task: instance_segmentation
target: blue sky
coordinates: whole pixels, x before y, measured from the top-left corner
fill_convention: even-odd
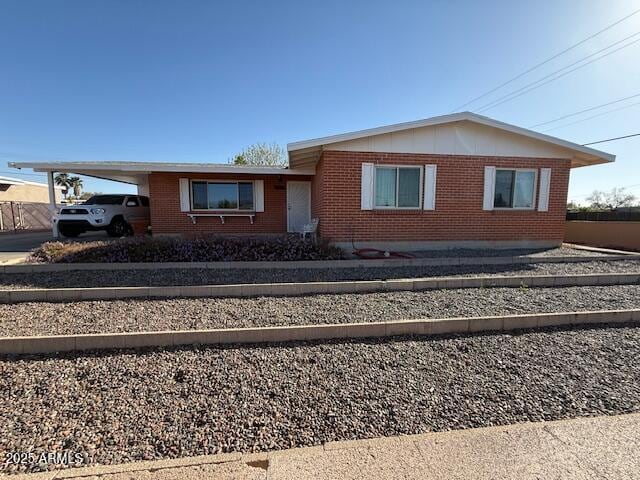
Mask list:
[[[3,0],[0,5],[0,175],[17,175],[5,163],[14,160],[111,160],[204,162],[223,163],[242,148],[257,141],[288,142],[444,114],[639,8],[636,0],[452,1],[266,1],[61,0],[57,1]],[[640,42],[483,114],[525,127],[603,103],[640,93]],[[619,156],[615,164],[573,170],[569,198],[583,200],[592,190],[626,186],[640,197],[639,137],[597,146]],[[640,30],[640,13],[467,109],[476,111],[488,102]],[[640,132],[639,105],[547,133],[580,143]],[[85,178],[86,190],[113,191],[124,188]],[[590,115],[583,115],[550,126],[558,126]]]

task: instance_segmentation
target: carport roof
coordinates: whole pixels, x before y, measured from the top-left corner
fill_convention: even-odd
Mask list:
[[[252,166],[241,166],[229,164],[191,163],[145,162],[110,161],[89,161],[85,162],[10,162],[9,166],[15,168],[30,168],[38,172],[72,172],[77,174],[134,184],[138,184],[144,180],[144,176],[150,173],[162,172],[181,173],[228,173],[262,175],[314,175],[314,170],[306,170],[290,169],[282,167]]]

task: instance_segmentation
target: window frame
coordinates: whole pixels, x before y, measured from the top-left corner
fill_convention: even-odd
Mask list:
[[[234,180],[200,179],[195,178],[193,179],[189,179],[189,198],[191,211],[200,212],[222,212],[255,213],[256,200],[255,181],[253,180]],[[240,201],[240,191],[238,185],[237,192],[237,203],[238,207],[234,209],[228,208],[208,208],[204,209],[200,208],[194,208],[193,187],[193,182],[200,183],[206,183],[207,185],[211,183],[227,183],[234,184],[247,183],[252,185],[252,197],[253,209],[239,209]],[[207,188],[207,194],[208,192],[208,186]],[[207,202],[208,204],[208,197]]]
[[[373,196],[373,210],[422,210],[423,205],[424,185],[424,165],[413,165],[375,164],[374,167],[373,190],[372,194]],[[399,181],[400,175],[396,173],[396,183],[395,206],[380,206],[376,205],[376,200],[377,194],[376,190],[377,184],[377,172],[378,168],[392,168],[398,170],[402,168],[407,169],[418,169],[420,173],[419,180],[419,193],[418,204],[417,206],[401,207],[397,206],[398,202],[399,187]]]
[[[535,211],[538,191],[538,169],[534,168],[518,168],[500,167],[496,167],[494,174],[494,181],[493,210],[504,211],[511,211],[515,210],[526,211]],[[518,172],[530,172],[534,173],[532,207],[495,207],[495,195],[496,177],[498,171],[511,171],[515,172],[513,183],[512,197],[515,197],[515,186],[517,183],[517,178]]]

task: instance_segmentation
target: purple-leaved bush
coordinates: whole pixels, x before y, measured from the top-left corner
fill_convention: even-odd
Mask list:
[[[36,263],[120,263],[143,262],[206,262],[229,261],[283,261],[343,259],[343,254],[339,249],[323,245],[317,245],[310,241],[300,239],[297,235],[265,238],[202,237],[190,238],[162,238],[140,237],[127,238],[110,241],[78,242],[46,242],[30,254],[29,261]]]

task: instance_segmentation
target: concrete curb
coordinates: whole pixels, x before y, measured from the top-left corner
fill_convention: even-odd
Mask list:
[[[371,293],[393,291],[411,291],[435,289],[479,288],[488,287],[547,287],[640,284],[640,273],[621,273],[617,274],[536,275],[522,276],[439,277],[362,281],[250,284],[186,286],[132,287],[63,288],[55,289],[8,289],[0,290],[0,303],[41,302],[64,302],[88,300],[139,299],[151,299],[185,297],[246,297],[269,296],[296,296],[314,294]]]
[[[301,458],[307,461],[316,462],[328,452],[344,450],[357,452],[353,458],[366,457],[369,462],[383,462],[370,454],[370,449],[384,449],[394,455],[415,449],[420,444],[446,444],[453,457],[458,451],[450,441],[484,445],[503,445],[490,439],[500,437],[512,438],[515,445],[521,445],[525,442],[541,452],[556,429],[563,428],[571,432],[583,432],[576,436],[576,443],[588,432],[605,432],[606,438],[601,435],[593,443],[593,451],[597,451],[602,459],[613,465],[618,457],[604,455],[599,441],[612,445],[611,449],[620,454],[622,447],[614,442],[622,422],[632,426],[640,423],[640,414],[633,413],[610,416],[573,418],[540,422],[530,422],[456,430],[430,432],[417,434],[349,440],[329,441],[318,445],[254,453],[225,453],[212,455],[141,461],[109,465],[92,465],[75,468],[28,474],[11,475],[16,480],[107,479],[114,475],[127,479],[139,478],[152,479],[182,478],[186,479],[203,478],[187,471],[188,468],[201,466],[234,465],[241,466],[262,461],[265,479],[277,479],[311,478],[307,475],[300,475],[298,462]],[[565,478],[584,478],[582,471],[577,469],[578,465],[592,459],[588,450],[584,451],[582,442],[579,451],[584,453],[580,456],[573,454],[563,456],[575,467],[559,469],[557,464],[552,465],[551,472],[566,471],[576,471],[577,475]],[[361,475],[365,462],[354,461],[349,469],[341,471],[341,478],[377,478],[372,475]],[[471,458],[472,462],[495,461],[498,456],[495,449],[483,447],[481,459]],[[407,465],[399,474],[397,470],[394,478],[419,478],[414,465]],[[279,465],[292,461],[289,476],[280,471],[272,472],[273,465]],[[515,478],[502,466],[494,468],[494,475],[502,475],[498,478]],[[522,471],[528,459],[524,458],[517,463],[516,470]],[[327,469],[331,467],[336,457],[324,457]],[[634,455],[633,440],[626,442],[630,447],[625,455]],[[532,467],[540,462],[536,454],[530,461]],[[235,478],[234,472],[223,476],[224,479]],[[379,475],[379,478],[390,478],[390,475]],[[443,462],[452,462],[446,456]],[[530,442],[523,441],[528,435]],[[588,438],[595,438],[591,433]],[[417,458],[424,460],[424,455]]]
[[[524,256],[490,257],[454,257],[436,258],[349,260],[305,261],[288,261],[220,262],[177,262],[155,263],[93,263],[61,264],[30,264],[0,265],[0,273],[34,273],[85,270],[99,271],[126,270],[192,269],[305,269],[324,268],[328,269],[345,268],[432,266],[483,265],[524,264],[547,263],[577,263],[599,261],[640,260],[640,254],[631,253],[585,256],[528,257]]]
[[[640,309],[616,310],[573,312],[457,318],[402,320],[383,322],[287,326],[179,331],[165,331],[21,337],[0,337],[0,354],[33,354],[104,349],[180,346],[199,344],[252,344],[256,343],[399,336],[397,335],[436,335],[456,333],[472,333],[488,331],[504,331],[555,326],[606,323],[640,322]]]

